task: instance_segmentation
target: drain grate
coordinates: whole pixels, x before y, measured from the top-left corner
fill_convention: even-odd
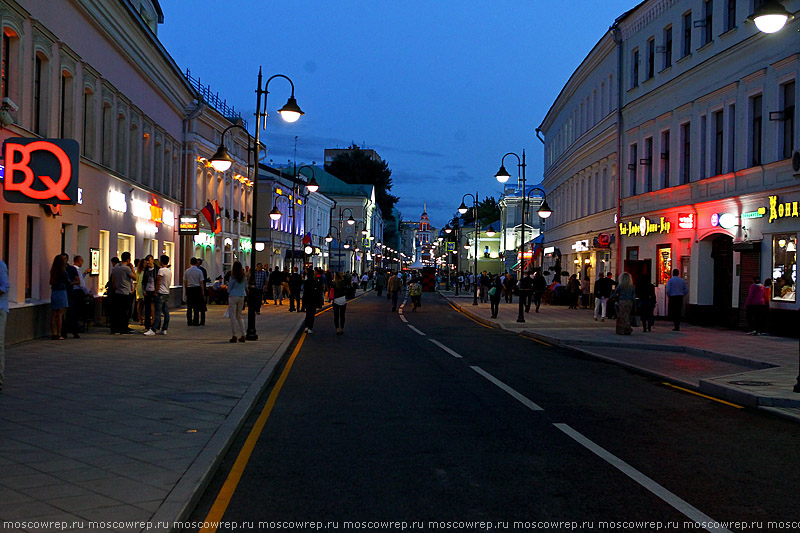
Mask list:
[[[761,381],[731,381],[730,384],[741,386],[757,387],[770,386],[772,385],[772,383]]]

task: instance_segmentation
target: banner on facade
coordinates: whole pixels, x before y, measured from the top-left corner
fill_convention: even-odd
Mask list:
[[[10,138],[4,142],[3,149],[5,168],[3,194],[6,201],[10,203],[31,203],[56,205],[63,204],[76,204],[78,200],[79,146],[77,141],[69,139]]]

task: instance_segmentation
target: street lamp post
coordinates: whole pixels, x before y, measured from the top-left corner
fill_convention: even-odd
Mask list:
[[[254,175],[253,182],[251,239],[254,249],[257,241],[258,199],[258,165],[261,147],[259,138],[262,116],[264,120],[263,128],[266,129],[268,85],[274,78],[283,78],[291,84],[291,95],[283,107],[278,112],[286,122],[296,122],[304,113],[299,107],[294,95],[294,84],[290,78],[282,74],[275,74],[267,80],[262,89],[262,71],[259,67],[256,93],[257,97],[257,102],[255,110],[256,122],[253,150],[254,160]],[[251,301],[248,307],[248,324],[246,336],[246,340],[257,340],[255,304]],[[256,254],[251,250],[250,264],[251,274],[250,284],[254,283],[256,267]],[[215,160],[221,162],[223,166],[227,163],[225,170],[230,167],[232,160],[229,155],[226,160],[218,151],[219,159]],[[264,108],[260,107],[262,94],[264,98]],[[215,161],[212,156],[212,165]]]
[[[469,196],[473,199],[474,219],[474,226],[475,236],[474,240],[475,244],[474,257],[474,279],[475,281],[473,289],[473,305],[478,306],[477,296],[478,288],[477,289],[478,281],[478,201],[478,194],[476,191],[475,195],[468,193],[462,197],[462,202],[458,209],[459,213],[464,214],[468,211],[468,208],[463,201]]]
[[[525,231],[525,218],[527,211],[526,205],[527,197],[525,168],[526,170],[525,152],[523,149],[521,158],[516,153],[512,152],[505,154],[501,160],[501,166],[495,176],[499,183],[505,183],[510,179],[510,175],[504,167],[504,161],[505,157],[512,155],[518,159],[518,179],[521,184],[522,200],[522,211],[520,249],[521,248],[519,264],[519,282],[521,283],[523,277],[524,271]],[[553,212],[547,204],[545,191],[539,188],[534,188],[531,190],[536,190],[541,192],[543,196],[543,202],[538,211],[539,216],[544,219],[548,218]],[[524,313],[524,299],[520,293],[519,304],[519,311],[517,321],[520,323],[525,322]]]
[[[342,251],[342,237],[344,218],[344,212],[349,210],[350,214],[346,221],[348,225],[355,225],[355,220],[352,215],[352,209],[348,208],[341,208],[339,211],[338,244],[338,250],[339,248],[338,256],[338,271],[342,273]]]

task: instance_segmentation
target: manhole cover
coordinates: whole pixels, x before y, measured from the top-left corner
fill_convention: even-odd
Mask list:
[[[730,384],[741,386],[749,386],[753,387],[770,386],[772,385],[772,383],[761,381],[731,381]]]
[[[198,402],[209,402],[228,399],[236,399],[232,397],[224,395],[206,392],[188,392],[186,393],[172,393],[158,396],[161,398],[171,401],[183,403]]]

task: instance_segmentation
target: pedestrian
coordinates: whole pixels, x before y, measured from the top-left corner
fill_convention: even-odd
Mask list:
[[[398,300],[399,293],[402,288],[402,282],[397,274],[393,274],[388,281],[388,295],[391,299],[392,303],[392,312],[396,311]]]
[[[613,278],[613,274],[609,271],[606,276],[609,286],[609,295],[612,294],[617,285],[617,281]],[[614,319],[616,316],[616,305],[611,304],[607,309],[606,318]]]
[[[261,307],[264,302],[264,289],[267,284],[268,275],[263,266],[262,263],[257,263],[255,270],[250,278],[251,282],[249,297],[250,304],[254,309],[256,314],[260,314]]]
[[[488,293],[491,309],[491,318],[498,318],[500,300],[502,296],[503,286],[499,276],[495,276],[490,282]]]
[[[337,272],[334,277],[333,289],[334,293],[333,308],[334,322],[337,335],[343,335],[345,320],[346,304],[347,300],[346,295],[351,282],[347,279],[339,272]]]
[[[490,275],[488,275],[485,269],[479,276],[479,284],[480,302],[485,304],[488,300],[488,291],[491,286],[492,280]]]
[[[535,307],[535,312],[539,313],[541,303],[542,303],[543,296],[547,288],[547,283],[545,278],[541,271],[538,268],[534,273],[531,286],[533,303]],[[528,304],[528,308],[530,308],[530,304]]]
[[[533,288],[533,280],[530,275],[530,272],[526,272],[524,276],[519,283],[519,289],[521,305],[523,305],[526,313],[530,311]]]
[[[142,279],[144,299],[143,303],[144,315],[144,323],[145,331],[149,330],[152,326],[152,322],[154,314],[155,298],[157,271],[154,264],[154,257],[149,253],[144,259],[145,267]]]
[[[289,305],[288,312],[300,312],[302,307],[301,290],[303,283],[302,278],[298,272],[298,267],[294,266],[288,277]]]
[[[308,269],[306,273],[306,278],[304,284],[303,291],[302,304],[306,312],[305,325],[305,332],[313,335],[313,330],[317,307],[321,307],[323,286],[320,278],[317,277],[312,269]]]
[[[672,276],[666,285],[666,294],[668,298],[668,314],[674,325],[673,331],[679,331],[684,297],[689,293],[687,283],[680,276],[680,272],[677,268],[672,271]]]
[[[60,254],[54,258],[50,274],[51,296],[51,331],[53,340],[64,340],[65,338],[62,333],[64,317],[69,305],[69,295],[72,291],[72,286],[80,282],[71,279],[67,273],[67,254]]]
[[[590,280],[588,275],[585,275],[581,283],[581,307],[584,309],[589,309],[590,305],[591,294],[590,287]]]
[[[618,302],[616,333],[620,335],[631,335],[632,331],[631,322],[631,315],[635,299],[635,289],[632,283],[632,279],[629,273],[625,272],[621,276],[617,287],[612,294],[612,298],[616,298]]]
[[[515,279],[507,272],[503,282],[503,291],[506,303],[512,303],[513,298],[513,294],[515,283]]]
[[[415,312],[421,305],[422,286],[421,285],[418,278],[414,277],[409,286],[409,296],[411,300],[412,304],[412,312]]]
[[[652,327],[655,321],[654,316],[654,311],[656,303],[656,297],[655,286],[647,279],[640,278],[639,282],[636,287],[636,291],[638,300],[638,310],[644,332],[652,331]]]
[[[366,273],[364,273],[361,278],[361,287],[362,291],[366,291],[367,289],[368,284],[369,280],[369,275]]]
[[[594,320],[598,322],[598,315],[600,315],[600,321],[604,322],[607,315],[607,302],[611,295],[612,291],[612,287],[611,280],[605,276],[603,272],[600,272],[595,283],[594,293],[595,299],[594,316]]]
[[[155,289],[155,310],[152,328],[144,332],[144,335],[152,336],[158,333],[166,336],[170,318],[169,311],[169,295],[172,278],[172,272],[169,266],[170,258],[166,255],[161,255],[159,259],[160,266],[157,271]]]
[[[282,275],[279,266],[275,266],[273,271],[269,274],[268,281],[272,288],[274,300],[274,305],[282,305]]]
[[[375,277],[375,287],[378,297],[381,297],[385,286],[387,282],[387,277],[385,273],[381,271]]]
[[[228,287],[228,311],[231,324],[232,336],[229,342],[233,343],[246,341],[243,314],[244,303],[247,296],[247,284],[242,265],[239,261],[235,261],[232,266],[231,275]]]
[[[200,316],[199,325],[204,327],[206,318],[207,306],[207,286],[210,281],[207,271],[203,266],[203,259],[197,257],[197,267],[202,273],[203,277],[201,285],[203,290],[200,298],[199,307]]]
[[[752,329],[747,335],[768,335],[765,326],[765,320],[768,307],[767,306],[768,302],[764,285],[762,285],[759,276],[753,276],[753,282],[750,286],[744,306],[745,306],[747,321]]]
[[[67,275],[71,282],[71,286],[68,290],[68,307],[66,311],[66,331],[62,331],[62,336],[66,337],[66,333],[71,333],[76,339],[80,338],[78,322],[84,305],[85,297],[87,291],[81,268],[83,264],[83,258],[79,255],[74,256],[72,265],[67,265]]]
[[[130,252],[125,251],[121,254],[120,261],[113,269],[111,275],[112,292],[111,299],[111,332],[115,334],[131,334],[134,332],[129,327],[129,321],[132,313],[134,293],[134,284],[136,279],[136,275],[132,268],[130,263],[131,257]]]
[[[183,283],[185,290],[187,308],[186,315],[188,326],[200,326],[200,315],[203,301],[204,279],[204,275],[197,265],[197,258],[193,257],[190,260],[190,267],[185,271],[184,276]]]
[[[8,294],[10,290],[10,286],[8,272],[8,268],[5,262],[0,259],[0,392],[4,389],[5,350],[5,334],[8,315],[9,311]]]
[[[581,293],[581,282],[577,278],[577,274],[572,274],[569,279],[567,285],[567,296],[569,305],[569,309],[578,309],[578,303]]]

